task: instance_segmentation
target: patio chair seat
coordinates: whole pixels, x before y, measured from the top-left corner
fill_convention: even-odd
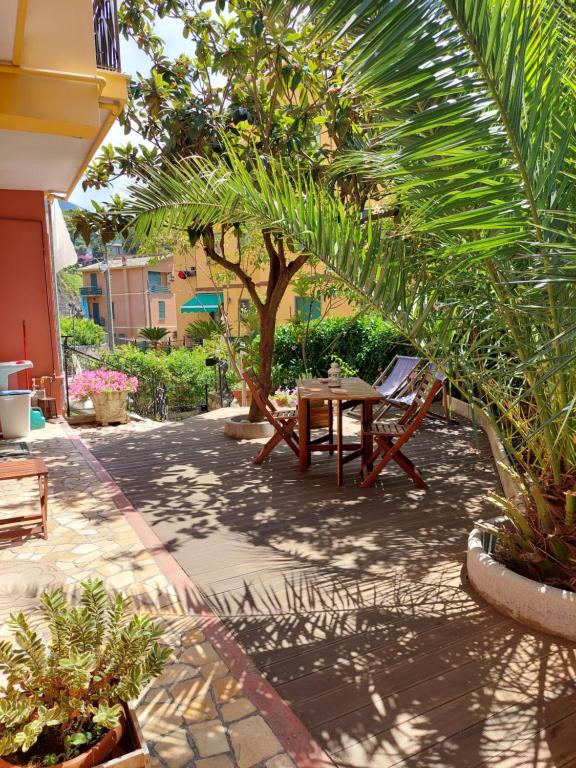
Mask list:
[[[292,419],[297,418],[297,408],[286,409],[282,408],[275,411],[272,414],[273,417],[279,419]]]
[[[406,430],[405,426],[396,422],[389,422],[375,421],[365,430],[365,434],[379,435],[384,436],[396,436],[404,434]]]

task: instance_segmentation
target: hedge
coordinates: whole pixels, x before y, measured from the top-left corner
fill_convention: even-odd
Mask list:
[[[314,377],[325,377],[331,362],[335,359],[342,361],[349,367],[345,372],[350,375],[353,371],[367,381],[372,382],[396,354],[415,354],[410,344],[381,317],[374,315],[364,315],[357,318],[346,318],[340,317],[326,318],[311,325],[306,346],[309,371],[305,371],[301,344],[298,339],[302,334],[302,326],[293,322],[280,326],[276,331],[274,362],[274,384],[278,387],[293,387],[297,378],[301,378],[308,373]]]

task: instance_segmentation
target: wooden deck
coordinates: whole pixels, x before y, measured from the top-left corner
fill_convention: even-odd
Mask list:
[[[316,457],[309,473],[300,474],[294,455],[282,447],[260,468],[250,463],[258,448],[254,443],[237,443],[222,436],[221,412],[136,432],[85,430],[80,434],[211,603],[255,663],[290,704],[337,765],[353,768],[476,768],[545,768],[576,765],[574,647],[527,629],[495,613],[469,591],[462,570],[468,529],[475,518],[493,513],[484,496],[498,484],[486,441],[470,424],[429,424],[410,444],[408,451],[432,487],[428,492],[417,490],[406,476],[391,468],[373,489],[360,489],[349,464],[344,487],[336,488],[334,460],[327,456]]]

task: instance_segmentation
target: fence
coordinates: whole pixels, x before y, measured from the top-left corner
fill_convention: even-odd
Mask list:
[[[155,420],[164,421],[168,419],[168,401],[166,387],[153,376],[144,377],[140,375],[138,391],[130,397],[130,408],[136,413],[144,417],[151,418]],[[74,376],[82,371],[97,368],[102,364],[99,357],[69,343],[69,337],[64,336],[62,345],[64,361],[65,385],[67,415],[70,416],[70,406],[69,385]]]

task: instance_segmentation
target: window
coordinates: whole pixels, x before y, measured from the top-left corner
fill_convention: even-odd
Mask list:
[[[163,322],[166,318],[166,305],[165,301],[159,301],[158,304],[159,320]]]
[[[321,314],[321,305],[319,300],[314,300],[307,297],[302,297],[296,296],[295,312],[298,317],[305,320],[314,319],[318,319]]]
[[[154,288],[158,288],[162,287],[162,273],[155,271],[148,271],[148,283],[149,289],[153,290]]]
[[[94,273],[90,273],[90,287],[93,288],[97,288],[98,286],[97,277],[97,273],[93,272]]]

